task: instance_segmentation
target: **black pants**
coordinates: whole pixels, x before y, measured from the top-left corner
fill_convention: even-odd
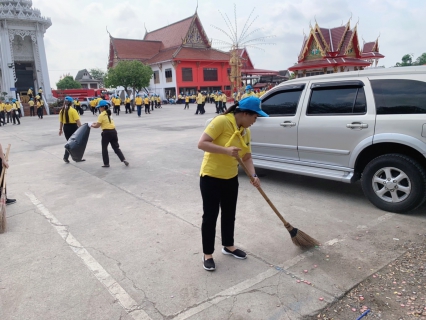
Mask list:
[[[236,209],[238,193],[238,176],[230,179],[222,179],[205,176],[200,178],[200,188],[203,201],[203,213],[201,230],[202,236],[203,254],[213,254],[214,250],[216,228],[216,224],[219,213],[219,206],[221,210],[221,228],[222,246],[234,246],[234,232]]]
[[[201,110],[201,114],[204,114],[205,112],[205,100],[202,104]]]
[[[184,110],[185,109],[187,109],[188,108],[189,110],[189,102],[185,102]]]
[[[92,114],[95,115],[96,111],[96,108],[95,107],[91,107]]]
[[[196,113],[194,114],[199,114],[197,113],[203,114],[202,109],[202,104],[197,104],[197,106]]]
[[[37,114],[40,119],[43,119],[43,107],[39,107],[38,109],[37,107]]]
[[[126,159],[125,158],[122,152],[119,147],[117,131],[114,129],[104,129],[102,133],[101,146],[102,144],[102,154],[104,165],[109,165],[108,145],[110,144],[114,151],[122,162]]]
[[[131,113],[131,110],[130,103],[126,103],[125,106],[125,112],[127,113]]]
[[[154,101],[151,101],[151,111],[153,111],[154,107]]]
[[[148,113],[150,113],[150,104],[145,104],[145,111],[146,115]]]
[[[5,111],[0,111],[0,123],[4,123],[2,124],[5,125]]]
[[[119,105],[117,106],[118,105],[114,106],[114,114],[115,112],[118,116],[120,111],[120,106]]]
[[[40,95],[40,100],[42,100],[42,93],[38,93],[39,97]]]
[[[220,112],[219,107],[219,101],[215,101],[216,111],[216,113],[219,113]]]
[[[31,106],[30,109],[30,116],[35,116],[35,113],[34,106]]]
[[[12,115],[13,124],[16,124],[16,120],[20,126],[20,124],[19,115],[17,110],[15,110],[17,111],[13,110],[11,111]]]
[[[11,116],[11,111],[7,111],[9,112],[6,112],[7,123],[9,123],[9,120],[11,122],[12,121]]]
[[[78,128],[77,124],[76,123],[74,124],[64,124],[63,127],[63,132],[67,142],[72,135]],[[68,160],[69,158],[69,154],[67,150],[65,150],[64,157],[64,159]]]

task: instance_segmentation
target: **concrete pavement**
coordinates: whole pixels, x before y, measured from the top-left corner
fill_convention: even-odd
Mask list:
[[[0,236],[0,319],[297,319],[313,313],[338,297],[363,279],[403,253],[394,247],[398,241],[414,240],[425,228],[425,206],[407,215],[386,213],[373,207],[363,195],[359,184],[352,185],[258,169],[264,191],[289,222],[320,241],[324,246],[306,251],[294,247],[286,230],[261,196],[241,171],[235,237],[237,245],[249,253],[248,259],[242,261],[220,254],[220,228],[218,224],[215,258],[217,269],[214,273],[203,270],[200,230],[202,211],[198,174],[203,153],[196,146],[207,119],[214,116],[214,105],[206,104],[206,115],[194,115],[196,105],[185,111],[182,105],[167,105],[139,118],[122,112],[115,118],[121,149],[131,166],[125,167],[110,149],[110,169],[101,168],[100,129],[92,129],[85,156],[86,162],[66,164],[62,161],[65,139],[58,136],[58,116],[47,116],[43,119],[24,117],[20,126],[9,125],[0,128],[2,145],[12,144],[8,177],[8,196],[19,200],[16,204],[7,207],[9,231]],[[87,111],[82,117],[83,122],[93,121],[97,118]]]

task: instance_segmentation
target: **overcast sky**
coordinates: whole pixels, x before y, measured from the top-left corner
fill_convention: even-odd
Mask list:
[[[198,0],[198,14],[208,37],[214,39],[226,40],[226,35],[216,30],[214,26],[227,30],[219,10],[234,22],[234,2],[236,6],[238,30],[242,30],[244,24],[254,7],[253,18],[258,17],[250,29],[263,28],[253,34],[253,38],[265,35],[275,37],[268,41],[275,44],[261,46],[262,50],[249,48],[249,53],[256,68],[276,70],[286,69],[297,62],[297,57],[302,45],[303,33],[309,34],[309,24],[315,25],[315,19],[321,27],[332,28],[346,23],[352,15],[351,24],[352,28],[359,20],[358,28],[360,40],[373,41],[379,36],[380,52],[386,56],[378,63],[387,67],[394,66],[405,53],[413,53],[415,58],[426,52],[424,31],[426,30],[426,1],[422,0],[296,0],[270,0],[266,1],[240,0],[229,1],[225,0]],[[108,57],[109,39],[106,29],[115,37],[137,39],[142,39],[145,33],[144,24],[149,32],[188,17],[195,12],[197,0],[137,0],[127,1],[105,0],[71,0],[67,1],[33,0],[33,7],[40,9],[43,16],[50,17],[53,23],[44,36],[51,85],[53,89],[62,74],[69,73],[74,77],[80,69],[100,68],[106,71]]]

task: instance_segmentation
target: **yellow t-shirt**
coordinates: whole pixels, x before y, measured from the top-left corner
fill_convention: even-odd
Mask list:
[[[16,103],[12,103],[11,107],[12,106],[11,110],[12,109],[13,110],[17,110],[18,108],[17,109],[17,104]]]
[[[95,107],[97,106],[97,101],[98,100],[94,99],[90,101],[90,107],[94,108]]]
[[[125,101],[126,105],[127,104],[131,102],[130,98],[126,98]]]
[[[36,107],[39,108],[41,107],[41,102],[38,100],[37,99]]]
[[[147,105],[151,102],[150,101],[148,97],[145,97],[144,100],[144,104]]]
[[[114,105],[116,106],[120,106],[121,104],[121,99],[120,98],[116,98],[114,101]]]
[[[28,89],[27,93],[28,95],[33,94],[33,91],[30,89]]]
[[[59,114],[59,121],[64,124],[75,124],[80,118],[78,112],[73,108],[69,108],[68,111],[69,122],[66,122],[66,117],[65,113],[63,116],[62,109]]]
[[[222,102],[226,103],[227,102],[227,98],[226,94],[222,94],[221,99],[222,97]]]
[[[185,102],[189,102],[189,98],[190,100],[189,96],[186,96],[185,98]]]
[[[110,118],[111,122],[109,122],[108,116],[105,110],[98,116],[98,118],[97,122],[101,124],[101,128],[102,130],[107,129],[115,129],[115,125],[111,115]]]
[[[0,112],[3,111],[4,111],[5,105],[6,104],[2,103],[0,105]]]
[[[241,96],[241,100],[250,96],[255,96],[257,95],[253,92],[249,92],[251,93],[245,93]]]
[[[234,114],[221,115],[214,118],[206,128],[204,132],[212,138],[214,144],[221,146],[233,146],[243,149],[238,153],[241,158],[247,153],[251,153],[251,148],[250,144],[251,136],[250,130],[242,127],[238,130],[236,128],[236,123]],[[233,157],[223,154],[205,152],[204,155],[200,171],[200,176],[209,176],[224,179],[230,179],[234,177],[238,174],[238,161]],[[239,134],[235,132],[237,131],[241,133],[244,144],[239,137]]]
[[[28,103],[30,107],[33,107],[34,105],[34,101],[32,100],[31,99]]]
[[[136,97],[135,100],[135,104],[140,106],[141,105],[143,104],[143,100],[142,97]]]
[[[196,99],[197,104],[202,104],[203,102],[203,97],[201,93],[199,93]]]
[[[5,107],[6,111],[9,112],[11,111],[12,107],[13,106],[9,103],[10,104],[6,104]]]
[[[43,90],[41,89],[38,90],[39,93],[43,93]]]
[[[214,99],[216,102],[221,100],[220,99],[219,97],[221,97],[219,95],[215,95],[214,98]]]

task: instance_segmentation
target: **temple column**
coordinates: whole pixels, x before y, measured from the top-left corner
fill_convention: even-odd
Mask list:
[[[47,102],[52,102],[53,100],[49,77],[48,70],[46,55],[44,44],[44,27],[39,25],[38,24],[36,34],[36,43],[32,42],[37,52],[37,56],[35,56],[35,61],[38,61],[39,66],[36,70],[37,74],[37,79],[39,84],[42,88],[44,97],[46,111],[49,115],[49,107]]]
[[[2,21],[0,28],[0,50],[2,59],[1,60],[1,68],[2,72],[1,79],[1,92],[7,92],[7,96],[11,96],[14,97],[14,93],[10,89],[15,87],[16,78],[14,64],[12,42],[15,35],[9,35],[9,32],[7,28],[7,21]]]

